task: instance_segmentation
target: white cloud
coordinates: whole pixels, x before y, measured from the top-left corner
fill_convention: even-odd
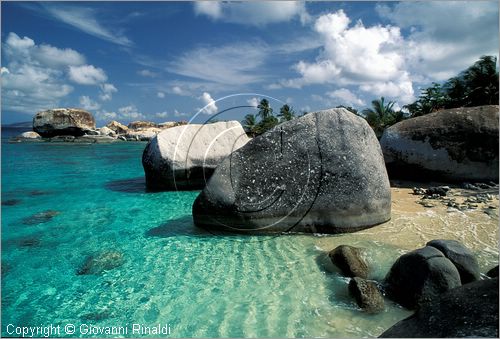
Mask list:
[[[165,98],[165,93],[160,91],[158,92],[157,93],[157,97],[160,98]]]
[[[174,111],[174,116],[177,117],[185,117],[189,115],[188,113],[183,113],[179,112],[176,108]]]
[[[162,111],[164,112],[159,112],[155,113],[155,116],[161,118],[166,118],[168,116],[168,112],[166,111]]]
[[[47,45],[38,45],[28,37],[21,37],[11,31],[2,46],[2,51],[5,58],[5,65],[2,69],[1,85],[2,110],[6,110],[30,114],[40,110],[57,107],[60,100],[72,92],[73,87],[67,84],[65,77],[67,66],[84,62],[84,56],[75,51],[68,49],[60,49]],[[59,60],[49,60],[51,55],[57,57]]]
[[[247,103],[251,106],[255,107],[255,108],[259,105],[260,101],[258,98],[255,97],[251,97],[253,98],[247,100]]]
[[[260,81],[263,77],[257,72],[259,68],[263,63],[266,56],[265,46],[258,43],[240,43],[238,44],[226,45],[214,47],[201,47],[187,52],[170,63],[167,69],[171,72],[185,76],[234,87],[236,85],[243,85]]]
[[[444,80],[467,68],[482,55],[498,55],[499,46],[498,31],[498,3],[487,1],[464,2],[460,1],[431,1],[426,3],[418,2],[403,2],[397,3],[392,6],[384,5],[376,5],[379,15],[391,21],[402,28],[409,29],[410,33],[407,39],[406,57],[409,68],[413,74],[421,75],[426,82]]]
[[[217,113],[218,109],[218,108],[215,103],[215,102],[211,96],[208,92],[204,92],[200,98],[205,105],[202,110],[202,113],[208,114],[212,114]]]
[[[127,120],[134,119],[144,119],[146,118],[144,114],[139,112],[136,106],[134,105],[127,105],[129,106],[125,106],[118,109],[119,114],[118,115],[119,117]]]
[[[149,70],[145,69],[144,69],[137,72],[138,74],[144,77],[149,77],[153,78],[157,77],[158,74]]]
[[[80,104],[81,107],[86,110],[97,110],[101,107],[100,104],[95,101],[94,101],[88,96],[80,96],[79,100]]]
[[[377,25],[366,28],[360,20],[353,25],[342,9],[335,12],[322,15],[315,21],[314,28],[323,43],[323,49],[314,62],[300,61],[292,67],[301,77],[283,80],[269,88],[289,87],[298,88],[313,84],[334,84],[338,86],[353,85],[364,91],[371,91],[375,94],[390,96],[398,98],[406,103],[414,99],[412,83],[405,65],[404,53],[405,49],[405,41],[398,27]]]
[[[179,86],[173,86],[172,88],[172,92],[175,94],[185,96],[185,95],[189,95],[190,94]]]
[[[132,41],[118,31],[114,32],[108,28],[113,25],[105,24],[101,24],[97,19],[97,13],[92,9],[79,6],[63,6],[52,4],[44,6],[44,7],[47,12],[55,18],[63,22],[88,34],[112,43],[125,46],[129,46],[133,45]]]
[[[103,121],[115,120],[118,116],[119,115],[115,112],[109,112],[104,110],[100,110],[95,113],[96,120]]]
[[[76,83],[84,85],[94,85],[107,81],[107,76],[103,69],[94,67],[93,65],[84,65],[80,66],[69,66],[69,78]]]
[[[352,92],[349,89],[343,88],[329,92],[326,93],[328,96],[334,99],[339,99],[337,100],[340,106],[341,105],[342,105],[358,107],[364,105],[365,105],[364,101],[360,99]]]
[[[306,9],[304,2],[296,1],[262,1],[226,2],[204,1],[198,1],[194,3],[194,10],[197,15],[205,15],[214,20],[221,20],[227,22],[248,25],[263,26],[268,24],[288,21],[297,18],[303,23],[309,21],[310,17]]]
[[[108,101],[112,99],[112,95],[118,91],[114,85],[110,83],[103,83],[105,84],[100,84],[101,93],[99,95],[100,100],[104,101]]]

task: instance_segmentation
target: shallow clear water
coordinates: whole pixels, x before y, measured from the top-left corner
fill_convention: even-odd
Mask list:
[[[348,280],[340,276],[324,257],[324,252],[342,243],[368,248],[374,267],[372,278],[382,278],[396,258],[407,250],[374,237],[353,235],[324,237],[300,235],[273,237],[251,236],[216,236],[193,227],[190,206],[199,192],[179,192],[145,193],[141,157],[145,143],[119,143],[110,145],[34,144],[9,144],[2,140],[2,201],[12,201],[12,205],[2,206],[2,336],[9,336],[5,329],[9,323],[17,326],[64,325],[71,323],[78,327],[73,336],[87,336],[78,331],[80,324],[103,326],[128,326],[130,331],[123,336],[148,336],[131,332],[131,324],[136,323],[149,326],[169,324],[172,337],[357,337],[376,336],[410,313],[390,303],[383,314],[369,316],[360,311],[347,292]],[[98,275],[77,275],[87,256],[110,250],[123,254],[123,264]],[[489,254],[486,266],[494,261],[498,252]],[[107,336],[101,333],[91,335],[95,337]]]

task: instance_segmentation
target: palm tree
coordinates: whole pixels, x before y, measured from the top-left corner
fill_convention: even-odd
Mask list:
[[[273,110],[270,106],[269,103],[270,102],[266,99],[262,99],[257,107],[259,110],[260,111],[256,114],[263,120],[265,120],[272,116]]]
[[[295,112],[294,111],[288,104],[284,104],[280,109],[280,114],[279,112],[278,117],[280,117],[281,122],[288,121],[292,120],[295,116]]]
[[[242,122],[243,124],[244,129],[246,130],[247,134],[250,134],[251,136],[255,136],[256,128],[257,124],[256,117],[254,114],[247,114]]]
[[[467,90],[466,106],[476,106],[490,104],[498,104],[499,85],[498,84],[499,78],[496,69],[496,57],[490,56],[482,56],[481,58],[464,72],[464,79]]]
[[[372,108],[367,108],[362,111],[365,116],[365,118],[369,124],[374,130],[378,138],[381,136],[386,126],[393,118],[394,112],[393,107],[396,102],[390,101],[386,104],[384,99],[386,98],[382,97],[379,99],[372,101]]]

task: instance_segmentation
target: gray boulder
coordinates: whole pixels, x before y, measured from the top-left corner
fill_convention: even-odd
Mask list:
[[[413,315],[399,322],[384,332],[380,337],[391,338],[453,338],[468,337],[475,338],[479,337],[492,338],[499,338],[499,309],[498,278],[473,282],[451,290],[439,296],[430,302],[425,304]]]
[[[281,124],[254,139],[221,162],[205,188],[195,201],[193,207],[194,222],[198,226],[210,229],[257,233],[289,232],[309,232],[332,233],[352,232],[390,220],[391,210],[391,195],[388,178],[379,144],[374,133],[365,120],[342,108],[338,108],[308,114],[302,117]]]
[[[461,283],[464,284],[481,279],[480,278],[480,269],[477,260],[471,251],[461,243],[455,240],[436,239],[427,243],[426,246],[430,246],[435,248],[442,252],[455,266],[458,270],[461,279]]]
[[[368,266],[362,256],[362,250],[358,248],[346,245],[341,245],[329,252],[329,256],[332,261],[341,271],[344,276],[351,277],[356,277],[367,278],[369,273]]]
[[[457,269],[449,259],[445,257],[443,253],[433,247],[427,246],[426,247],[412,251],[400,257],[392,266],[385,280],[387,296],[408,309],[413,309],[417,308],[419,304],[430,300],[451,289],[461,285],[460,275]]]
[[[391,177],[401,177],[409,179],[439,179],[449,181],[460,181],[469,180],[486,181],[491,180],[498,181],[499,175],[499,128],[499,106],[486,106],[459,108],[443,110],[423,116],[409,119],[398,123],[388,128],[384,133],[380,141],[389,173]]]
[[[363,279],[364,278],[355,277],[350,280],[348,288],[351,295],[355,298],[358,305],[361,309],[368,313],[379,313],[383,311],[385,307],[384,300],[382,295],[375,282]]]
[[[61,135],[80,136],[85,134],[89,131],[95,130],[96,127],[94,118],[91,113],[80,109],[72,108],[57,108],[39,112],[33,117],[33,130],[45,138],[50,138]]]
[[[24,132],[18,136],[17,137],[17,138],[30,139],[41,139],[41,135],[36,132],[32,131],[26,131],[28,132]]]
[[[162,131],[153,137],[144,150],[142,160],[146,178],[146,183],[148,188],[156,190],[199,189],[203,188],[205,184],[217,166],[232,152],[246,144],[249,139],[238,121],[229,121],[203,125],[191,124],[169,128]]]

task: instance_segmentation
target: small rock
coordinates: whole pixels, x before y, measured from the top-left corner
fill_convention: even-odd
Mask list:
[[[341,270],[342,274],[348,277],[356,277],[367,278],[369,273],[369,268],[365,261],[362,257],[362,249],[346,245],[341,245],[330,251],[328,254],[333,263]]]
[[[98,275],[115,268],[121,266],[124,262],[124,258],[121,252],[110,250],[112,251],[106,251],[92,255],[88,256],[82,265],[77,271],[77,275]]]
[[[425,195],[426,193],[426,192],[423,188],[413,187],[413,194],[416,195]]]
[[[462,186],[464,189],[475,190],[479,190],[479,187],[476,186],[472,184],[468,183],[463,183]]]
[[[479,187],[481,189],[488,189],[491,187],[488,184],[484,183],[476,183],[475,186]]]
[[[481,279],[480,278],[480,271],[478,262],[471,251],[461,243],[455,240],[436,239],[428,242],[425,246],[430,246],[435,248],[442,252],[455,266],[458,270],[461,279],[461,283],[464,284]]]
[[[17,137],[17,138],[30,139],[41,139],[41,135],[36,132],[32,131],[26,131],[28,132],[24,132]]]
[[[448,191],[451,189],[447,186],[440,186],[438,187],[430,187],[425,191],[426,195],[434,196],[438,196],[436,198],[440,196],[446,196]]]
[[[381,313],[384,309],[384,300],[375,282],[363,279],[364,278],[355,277],[350,280],[349,285],[349,291],[351,295],[355,297],[358,306],[368,313]]]

